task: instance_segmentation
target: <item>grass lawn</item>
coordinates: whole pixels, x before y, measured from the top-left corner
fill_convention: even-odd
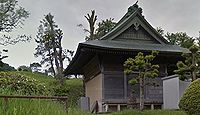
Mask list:
[[[0,115],[91,115],[90,113],[84,112],[74,108],[68,108],[68,112],[66,111],[62,103],[56,101],[42,100],[34,100],[16,99],[9,99],[8,105],[6,108],[5,103],[1,98],[0,100]]]
[[[142,112],[135,110],[124,110],[126,111],[119,112],[111,113],[111,115],[188,115],[186,113],[182,111],[178,111],[164,110],[146,110]]]

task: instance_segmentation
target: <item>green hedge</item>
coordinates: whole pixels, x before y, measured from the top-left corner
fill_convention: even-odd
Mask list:
[[[180,109],[184,110],[185,111],[190,115],[200,115],[200,78],[196,80],[191,83],[190,85],[186,90],[180,101],[179,105]]]

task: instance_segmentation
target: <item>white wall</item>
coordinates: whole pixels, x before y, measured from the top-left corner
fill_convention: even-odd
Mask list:
[[[190,83],[191,82],[187,82],[179,80],[178,76],[172,75],[174,76],[168,76],[170,77],[163,78],[163,108],[166,109],[179,109],[179,106],[178,105],[181,98],[185,90],[188,86]]]
[[[99,107],[99,111],[101,111],[102,106],[101,108],[102,103],[101,105],[102,97],[102,74],[100,74],[96,76],[92,79],[85,83],[85,89],[86,97],[89,97],[90,101],[90,110],[95,101],[98,101]]]
[[[178,109],[179,107],[178,108],[179,98],[179,81],[178,77],[174,77],[176,78],[166,79],[168,80],[163,80],[163,105],[164,109]]]
[[[184,93],[184,92],[188,86],[191,82],[188,81],[188,82],[183,81],[179,80],[179,96],[180,100],[181,98]]]

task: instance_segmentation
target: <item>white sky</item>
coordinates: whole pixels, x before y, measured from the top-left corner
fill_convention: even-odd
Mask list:
[[[14,33],[19,33],[30,35],[34,38],[35,37],[40,20],[42,20],[46,14],[50,13],[54,15],[56,22],[63,31],[64,35],[63,48],[69,49],[76,50],[77,46],[79,42],[83,42],[86,34],[79,28],[77,26],[78,24],[82,24],[87,28],[87,23],[84,17],[87,13],[90,13],[90,10],[95,9],[98,16],[98,20],[110,18],[114,18],[117,22],[126,12],[128,7],[135,3],[136,0],[18,0],[20,5],[30,12],[30,17],[26,20],[23,28]],[[149,23],[154,27],[162,27],[165,31],[172,32],[185,32],[191,36],[196,37],[198,36],[200,29],[200,1],[198,0],[139,0],[139,5],[143,10],[143,14]],[[15,67],[16,68],[21,65],[29,65],[34,62],[40,62],[33,55],[36,45],[33,40],[28,43],[20,43],[16,45],[12,46],[2,47],[0,48],[7,48],[9,51],[8,55],[9,57],[3,61]]]

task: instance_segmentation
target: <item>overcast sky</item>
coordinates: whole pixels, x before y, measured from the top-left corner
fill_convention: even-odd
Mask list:
[[[34,38],[41,19],[43,19],[46,14],[50,13],[55,16],[55,20],[64,33],[63,48],[69,49],[76,50],[78,43],[84,41],[85,33],[81,29],[77,27],[78,24],[82,24],[87,28],[87,23],[84,17],[85,14],[90,13],[90,10],[95,9],[98,16],[98,20],[110,18],[114,18],[116,22],[125,14],[129,6],[133,5],[137,0],[19,0],[19,4],[23,7],[30,12],[30,16],[25,22],[23,29],[18,30],[17,33],[21,33],[25,34],[30,35]],[[139,5],[143,10],[143,14],[148,22],[154,27],[161,27],[167,32],[185,32],[191,36],[196,37],[198,36],[200,29],[200,1],[198,0],[139,0]],[[36,45],[33,40],[28,43],[20,43],[16,45],[6,47],[9,51],[9,58],[5,59],[4,62],[8,63],[16,68],[21,65],[28,65],[34,62],[40,62],[33,55]]]

